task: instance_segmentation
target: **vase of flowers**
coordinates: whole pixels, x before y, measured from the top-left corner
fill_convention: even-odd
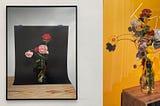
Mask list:
[[[143,70],[144,70],[140,78],[140,84],[141,90],[143,93],[150,94],[154,91],[154,73],[152,67],[152,61],[151,63],[150,59],[146,58],[147,59],[143,59],[142,62],[143,66]]]
[[[25,56],[28,58],[32,58],[34,54],[35,56],[35,58],[33,58],[34,64],[34,69],[33,69],[36,74],[36,78],[38,83],[47,83],[47,78],[46,74],[47,70],[47,62],[49,53],[48,48],[48,44],[51,39],[51,35],[47,33],[45,34],[43,34],[42,37],[43,43],[39,45],[33,49],[31,49],[26,52],[25,51]]]
[[[107,42],[106,45],[106,49],[110,52],[116,50],[116,44],[120,41],[128,40],[132,42],[134,42],[133,43],[137,49],[136,59],[142,64],[138,65],[134,64],[134,68],[137,68],[138,70],[142,70],[142,74],[140,78],[140,84],[141,90],[143,93],[150,94],[153,92],[154,88],[154,74],[153,63],[155,66],[155,58],[156,58],[154,54],[156,54],[158,49],[159,47],[160,49],[160,30],[155,28],[156,29],[151,29],[151,26],[148,25],[148,23],[151,19],[156,18],[160,18],[156,16],[152,17],[151,16],[152,11],[149,9],[143,9],[138,19],[135,15],[136,19],[131,20],[130,24],[132,25],[128,27],[129,34],[115,35],[112,38],[111,42]],[[131,37],[128,37],[129,36]],[[140,68],[141,67],[143,68]]]

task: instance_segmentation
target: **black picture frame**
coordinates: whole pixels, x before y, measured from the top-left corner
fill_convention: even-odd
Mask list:
[[[78,77],[78,73],[77,69],[78,71],[77,64],[78,66],[77,57],[77,28],[78,30],[77,25],[78,27],[77,18],[78,20],[77,16],[78,12],[77,14],[77,6],[75,5],[60,5],[56,6],[58,5],[54,6],[19,6],[13,5],[15,6],[11,5],[7,5],[6,8],[6,100],[78,100],[78,80],[77,82]],[[76,49],[75,54],[76,58],[75,56],[76,66],[75,65],[76,70],[76,76],[75,74],[76,80],[75,78],[76,82],[76,91],[75,96],[76,94],[75,98],[24,98],[26,99],[22,98],[17,98],[19,99],[15,98],[11,98],[13,99],[8,98],[8,51],[9,53],[8,48],[8,8],[11,8],[9,7],[14,7],[19,8],[23,7],[28,8],[43,8],[48,7],[46,8],[51,8],[58,7],[56,8],[61,7],[71,7],[75,8],[76,12],[75,10],[76,19],[74,20],[76,20],[75,24],[76,22],[75,31],[76,29],[75,33],[76,31],[75,36],[75,43],[76,41],[75,45],[76,43],[75,48],[76,46],[75,51]]]

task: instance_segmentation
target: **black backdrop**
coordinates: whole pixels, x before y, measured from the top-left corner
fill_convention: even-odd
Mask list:
[[[48,84],[63,84],[70,83],[67,72],[67,55],[68,35],[68,26],[16,26],[14,27],[15,33],[15,78],[14,83],[15,85],[31,84],[38,84],[37,80],[33,71],[33,62],[35,62],[31,59],[26,58],[24,54],[27,50],[31,49],[41,44],[42,40],[41,36],[46,33],[47,33],[51,34],[52,38],[48,45],[49,51],[49,55],[47,63],[47,78]]]

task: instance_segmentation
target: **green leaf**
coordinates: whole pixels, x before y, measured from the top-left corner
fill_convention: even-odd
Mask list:
[[[36,63],[40,62],[40,59],[39,59],[35,61]]]
[[[37,53],[40,57],[41,58],[45,60],[47,60],[47,58],[44,54],[44,56],[39,53]]]

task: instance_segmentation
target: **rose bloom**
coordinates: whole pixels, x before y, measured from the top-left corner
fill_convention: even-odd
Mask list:
[[[43,40],[50,40],[51,39],[51,35],[48,33],[42,35]]]
[[[31,58],[33,55],[33,51],[32,53],[29,49],[26,53],[25,51],[25,55],[27,58]]]
[[[39,50],[38,46],[37,48],[36,46],[34,49],[34,52],[38,52]]]
[[[48,47],[45,45],[39,45],[38,50],[39,48],[39,53],[44,54],[48,54]]]

